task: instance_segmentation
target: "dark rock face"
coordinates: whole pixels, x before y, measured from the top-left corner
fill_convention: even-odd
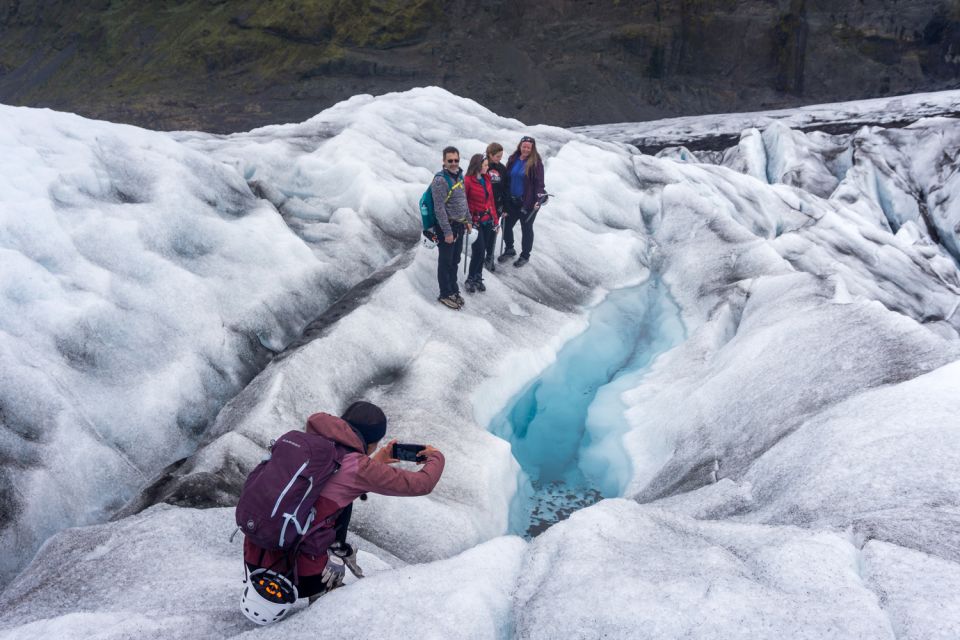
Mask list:
[[[499,0],[471,3],[430,0],[288,0],[283,2],[255,0],[93,0],[89,2],[0,0],[0,102],[55,108],[163,129],[184,128],[231,132],[267,123],[302,120],[351,95],[437,85],[474,99],[503,115],[566,126],[716,112],[753,110],[960,87],[960,2],[953,0],[660,0],[633,2],[622,0],[552,0],[534,3]]]

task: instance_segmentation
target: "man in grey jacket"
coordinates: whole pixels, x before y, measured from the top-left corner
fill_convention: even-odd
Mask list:
[[[431,189],[440,240],[438,244],[439,253],[438,270],[439,296],[437,301],[452,309],[459,309],[465,304],[460,293],[457,278],[457,272],[465,233],[469,233],[471,220],[463,187],[463,173],[459,166],[460,157],[459,152],[455,147],[450,146],[443,149],[443,170],[434,177]]]

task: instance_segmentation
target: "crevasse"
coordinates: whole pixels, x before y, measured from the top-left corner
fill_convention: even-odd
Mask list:
[[[510,532],[532,538],[576,510],[590,505],[603,498],[621,495],[631,476],[631,463],[622,445],[622,437],[627,428],[622,392],[637,387],[654,359],[685,338],[677,307],[662,282],[654,277],[641,285],[612,292],[590,314],[587,328],[561,348],[554,363],[507,402],[506,406],[489,424],[490,431],[510,442],[513,454],[522,468],[521,488],[512,502],[510,521]]]

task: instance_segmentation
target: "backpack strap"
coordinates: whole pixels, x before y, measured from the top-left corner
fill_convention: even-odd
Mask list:
[[[447,183],[449,190],[444,202],[446,204],[452,196],[454,190],[458,188],[463,189],[464,185],[462,176],[458,176],[456,182],[450,177],[448,172],[444,171],[440,171],[434,176],[443,176]]]

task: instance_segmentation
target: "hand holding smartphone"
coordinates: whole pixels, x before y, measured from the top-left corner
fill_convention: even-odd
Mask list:
[[[415,462],[420,463],[425,461],[425,457],[419,454],[427,447],[425,445],[417,444],[407,444],[394,442],[391,453],[393,458],[402,461]]]

